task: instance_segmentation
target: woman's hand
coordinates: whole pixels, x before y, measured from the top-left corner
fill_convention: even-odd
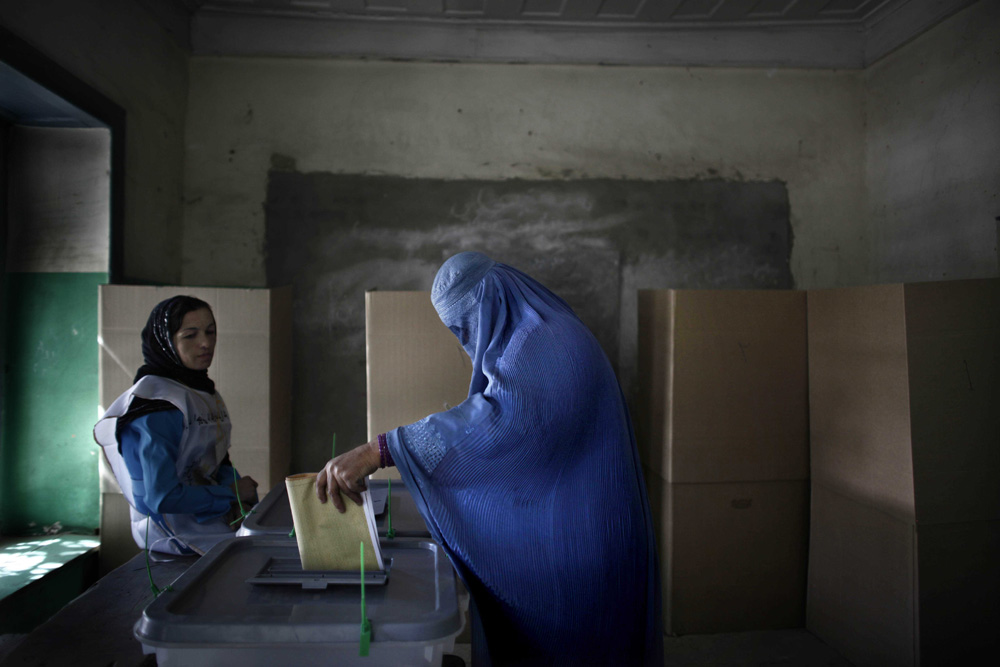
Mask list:
[[[240,478],[236,483],[237,493],[241,502],[243,503],[244,507],[255,505],[258,501],[257,491],[258,483],[249,476],[245,476]]]
[[[361,494],[365,488],[365,477],[378,469],[380,463],[378,443],[377,439],[353,449],[329,461],[317,475],[316,483],[317,495],[321,503],[325,503],[328,495],[339,512],[344,513],[346,508],[340,494],[342,493],[358,505],[362,504]]]
[[[258,498],[256,490],[258,486],[257,482],[249,477],[241,477],[235,484],[235,490],[239,498],[236,500],[232,501],[230,511],[225,515],[224,520],[231,530],[237,530],[249,509],[258,502]]]
[[[223,516],[223,520],[230,531],[235,531],[239,529],[242,524],[242,521],[244,517],[237,502],[233,501],[231,505],[229,511]]]

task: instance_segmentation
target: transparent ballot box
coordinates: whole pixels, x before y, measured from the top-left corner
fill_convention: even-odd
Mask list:
[[[451,650],[464,622],[463,604],[452,567],[440,547],[431,540],[399,539],[381,541],[385,570],[365,573],[364,616],[371,621],[367,656],[361,656],[362,590],[360,573],[302,572],[296,542],[262,535],[229,539],[210,550],[145,609],[133,632],[147,654],[155,652],[158,665],[263,667],[287,664],[387,665],[440,665],[444,652]]]

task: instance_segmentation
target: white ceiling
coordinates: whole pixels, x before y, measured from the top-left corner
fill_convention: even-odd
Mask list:
[[[646,65],[863,68],[977,0],[141,0],[193,53],[209,55],[308,56],[445,61]]]

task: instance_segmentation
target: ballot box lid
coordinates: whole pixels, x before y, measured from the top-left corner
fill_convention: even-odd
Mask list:
[[[150,603],[135,626],[135,635],[145,647],[246,648],[256,646],[342,645],[356,651],[360,635],[362,592],[359,584],[331,586],[323,590],[308,590],[296,585],[280,586],[249,583],[270,560],[298,555],[295,541],[262,536],[233,538],[215,546]],[[365,615],[371,622],[371,644],[401,642],[428,644],[456,635],[464,625],[455,573],[441,547],[432,541],[417,539],[382,540],[382,556],[390,561],[388,581],[382,586],[365,586]]]

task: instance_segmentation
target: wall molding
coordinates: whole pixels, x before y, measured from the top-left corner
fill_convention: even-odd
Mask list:
[[[231,10],[208,4],[192,14],[191,47],[195,55],[228,56],[352,58],[455,62],[670,66],[756,67],[862,69],[977,0],[907,0],[883,4],[862,20],[787,21],[671,21],[640,23],[476,20],[472,19],[369,16],[295,11]]]

